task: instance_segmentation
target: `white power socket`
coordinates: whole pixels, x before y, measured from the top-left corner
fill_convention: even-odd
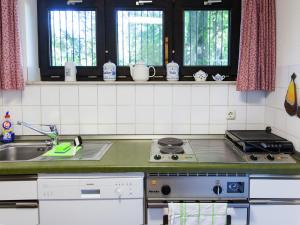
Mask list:
[[[227,120],[235,120],[236,118],[236,111],[232,110],[233,111],[228,111],[227,116]]]

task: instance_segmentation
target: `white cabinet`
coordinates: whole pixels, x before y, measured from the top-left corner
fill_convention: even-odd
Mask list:
[[[256,177],[250,178],[250,225],[286,225],[284,224],[293,225],[300,225],[300,177],[267,177]]]
[[[23,180],[18,178],[18,180],[14,180],[15,178],[7,178],[0,178],[0,225],[35,225],[39,224],[38,210],[37,193],[37,180]]]
[[[300,225],[300,205],[251,205],[250,210],[250,225]]]

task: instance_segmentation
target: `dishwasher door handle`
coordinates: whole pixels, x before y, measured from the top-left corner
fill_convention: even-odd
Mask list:
[[[100,189],[82,189],[81,192],[81,198],[86,199],[99,199],[100,197]]]
[[[38,202],[0,202],[0,209],[7,209],[12,208],[10,209],[15,208],[21,209],[24,208],[22,209],[38,208]]]

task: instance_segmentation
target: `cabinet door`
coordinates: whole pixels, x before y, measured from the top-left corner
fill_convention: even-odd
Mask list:
[[[3,209],[4,208],[0,209],[0,224],[3,225],[37,225],[38,223],[38,209],[25,209],[11,208]]]
[[[251,205],[250,208],[250,225],[300,225],[300,218],[299,214],[300,210],[300,205]]]

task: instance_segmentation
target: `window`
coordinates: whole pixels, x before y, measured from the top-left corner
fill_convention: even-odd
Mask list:
[[[184,61],[184,66],[228,66],[229,60],[229,55],[228,49],[229,43],[229,10],[216,10],[212,11],[202,10],[196,11],[188,10],[184,12]]]
[[[159,11],[137,10],[133,11],[117,10],[117,20],[118,52],[118,57],[117,64],[120,66],[127,66],[130,64],[134,64],[140,61],[144,61],[146,64],[156,66],[163,66],[163,11]]]
[[[71,5],[67,5],[66,1],[56,0],[38,0],[39,32],[39,57],[42,80],[53,80],[55,81],[64,80],[64,66],[67,61],[72,61],[76,63],[77,67],[77,80],[100,80],[102,75],[102,66],[104,62],[104,37],[105,33],[104,24],[104,2],[101,0],[86,0],[81,4]]]
[[[117,64],[117,80],[131,80],[129,65],[144,61],[147,65],[155,66],[157,75],[153,80],[166,80],[166,63],[175,60],[180,66],[181,80],[193,80],[192,74],[200,70],[204,71],[210,75],[219,74],[231,76],[226,80],[234,80],[237,73],[239,49],[241,10],[241,0],[224,0],[210,5],[205,4],[205,0],[154,0],[150,1],[126,0],[85,0],[81,3],[73,5],[67,5],[67,0],[38,0],[39,56],[42,80],[56,81],[64,80],[64,66],[67,61],[74,61],[77,66],[77,80],[102,80],[103,74],[102,65],[109,60]]]
[[[220,74],[228,76],[227,80],[234,80],[237,73],[239,49],[240,26],[241,14],[241,1],[221,0],[223,2],[205,6],[204,1],[184,0],[176,0],[175,5],[175,24],[179,25],[174,27],[175,59],[181,65],[182,80],[192,80],[192,74],[200,70],[202,70],[211,75]]]
[[[117,64],[117,72],[119,80],[131,80],[130,73],[128,65],[137,63],[141,61],[145,62],[146,64],[155,66],[157,74],[158,76],[154,80],[164,80],[166,72],[165,69],[166,62],[170,55],[169,51],[172,47],[172,18],[172,0],[153,0],[152,4],[137,5],[135,0],[129,0],[125,1],[119,0],[108,0],[106,5],[107,21],[106,27],[107,39],[106,47],[108,52],[106,60],[111,60]]]
[[[66,62],[71,61],[75,62],[79,66],[97,66],[96,47],[96,11],[79,11],[67,10],[63,11],[55,10],[49,10],[50,32],[49,36],[50,44],[50,66],[64,66]]]

